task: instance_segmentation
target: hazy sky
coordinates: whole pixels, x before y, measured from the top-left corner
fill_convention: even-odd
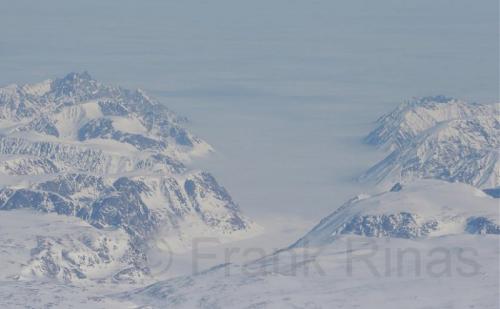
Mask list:
[[[295,1],[291,0],[215,1],[122,0],[50,1],[1,0],[0,5],[0,83],[34,80],[63,74],[70,70],[87,70],[101,79],[154,89],[172,91],[182,95],[238,94],[248,96],[271,92],[282,92],[291,95],[331,95],[339,87],[381,89],[396,88],[398,93],[415,95],[432,92],[444,92],[454,95],[490,99],[497,95],[498,81],[498,0],[472,1],[468,0],[370,1],[347,0]]]
[[[358,145],[359,138],[370,128],[370,122],[403,100],[413,96],[442,94],[483,102],[498,101],[498,1],[442,0],[388,1],[384,0],[314,1],[270,0],[184,1],[106,1],[102,0],[70,1],[14,1],[0,0],[0,84],[31,82],[60,76],[70,71],[86,70],[98,79],[115,84],[146,89],[175,110],[192,119],[192,129],[213,144],[219,152],[212,159],[200,164],[214,173],[230,191],[246,212],[258,217],[269,212],[292,213],[315,219],[322,217],[360,189],[351,179],[382,155]]]

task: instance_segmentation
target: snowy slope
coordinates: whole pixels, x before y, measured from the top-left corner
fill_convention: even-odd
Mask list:
[[[431,178],[461,182],[484,188],[493,188],[498,186],[500,179],[500,137],[500,105],[487,105],[471,104],[455,100],[440,98],[425,98],[402,105],[391,113],[381,118],[378,122],[378,127],[367,136],[366,141],[372,144],[386,146],[393,150],[386,158],[372,167],[359,178],[363,181],[369,181],[378,183],[386,187],[392,183],[419,178]]]
[[[132,245],[129,237],[125,232],[118,230],[99,230],[84,222],[75,218],[53,214],[44,214],[27,210],[14,210],[7,212],[3,212],[0,217],[0,242],[2,246],[0,253],[1,280],[41,280],[54,279],[61,282],[84,282],[90,280],[111,279],[118,280],[137,280],[141,277],[140,266],[144,261],[142,256]]]
[[[36,304],[40,307],[49,306],[57,308],[187,308],[325,308],[427,308],[431,309],[452,308],[470,308],[495,309],[499,307],[498,292],[499,269],[498,265],[499,246],[498,237],[494,235],[453,235],[428,240],[388,239],[371,238],[368,242],[365,237],[345,236],[333,244],[319,249],[306,250],[299,248],[282,252],[245,265],[222,265],[194,276],[181,277],[155,283],[144,288],[124,287],[120,285],[89,285],[84,288],[52,282],[28,281],[0,281],[0,303],[5,308],[26,308],[26,304]],[[443,271],[443,251],[450,254],[450,271]],[[402,263],[398,264],[398,250],[409,250]],[[371,269],[361,258],[370,255]],[[352,272],[348,272],[348,259],[352,259]],[[415,251],[421,259],[415,263]]]
[[[391,150],[402,148],[411,143],[413,139],[423,132],[442,122],[457,119],[467,119],[473,117],[484,116],[488,116],[498,112],[498,106],[470,103],[440,95],[420,98],[415,98],[400,105],[393,111],[380,117],[376,122],[376,128],[365,137],[365,143],[387,148]]]
[[[294,247],[326,245],[332,242],[341,235],[350,234],[374,237],[416,238],[425,237],[434,237],[443,235],[468,233],[477,234],[500,234],[500,206],[498,201],[478,189],[462,183],[451,183],[435,180],[420,180],[407,184],[398,183],[389,191],[371,196],[367,195],[360,195],[350,200],[324,219],[306,235],[296,243]]]
[[[363,237],[345,236],[333,244],[322,248],[307,249],[295,248],[275,254],[245,265],[222,265],[197,275],[178,278],[159,282],[142,289],[119,294],[112,299],[133,303],[146,308],[332,308],[486,308],[498,308],[498,259],[499,249],[497,236],[454,235],[427,240],[389,239],[367,239]],[[450,257],[450,272],[442,273],[443,263],[436,267],[431,264],[441,259],[443,252],[448,252]],[[412,250],[399,265],[398,250]],[[466,253],[460,253],[461,248],[467,248]],[[415,255],[422,257],[415,262]],[[437,247],[441,253],[436,255]]]
[[[189,249],[193,238],[203,236],[218,237],[221,242],[250,237],[260,232],[260,228],[242,214],[238,206],[226,190],[207,172],[189,169],[183,164],[213,150],[209,145],[182,127],[183,120],[140,90],[132,91],[117,87],[105,85],[91,78],[88,73],[71,73],[63,78],[32,85],[0,87],[0,211],[0,217],[10,215],[7,211],[27,209],[67,216],[82,224],[90,224],[95,234],[110,230],[124,233],[133,249],[142,252],[161,243],[164,250],[182,251]],[[67,241],[60,244],[59,251],[70,251],[73,234],[61,235]],[[58,279],[73,280],[79,276],[48,275]],[[54,259],[54,266],[63,269],[65,261]],[[139,272],[148,272],[135,264]],[[89,276],[82,270],[82,276]]]

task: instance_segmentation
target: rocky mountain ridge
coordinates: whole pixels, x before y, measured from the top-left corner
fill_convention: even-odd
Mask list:
[[[168,250],[181,251],[189,249],[193,238],[201,236],[212,236],[227,241],[249,237],[259,233],[260,228],[243,214],[228,192],[207,172],[187,168],[185,163],[212,151],[211,146],[184,128],[182,119],[140,90],[133,91],[100,83],[85,72],[69,74],[65,77],[32,85],[11,85],[0,89],[0,211],[14,211],[23,209],[74,217],[101,231],[118,230],[128,235],[129,250],[145,252],[147,247],[168,244]]]

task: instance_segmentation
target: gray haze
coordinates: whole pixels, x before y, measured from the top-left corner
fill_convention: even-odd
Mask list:
[[[245,212],[259,220],[277,214],[299,215],[314,220],[323,217],[352,195],[364,189],[351,180],[383,155],[358,143],[360,137],[370,129],[370,122],[403,100],[415,96],[441,94],[482,102],[498,101],[498,0],[340,1],[327,0],[313,1],[275,0],[233,1],[50,1],[0,0],[0,84],[32,82],[63,75],[68,72],[87,70],[97,79],[133,88],[140,87],[151,93],[174,110],[190,118],[192,130],[212,144],[219,152],[199,164],[213,173],[228,188]]]

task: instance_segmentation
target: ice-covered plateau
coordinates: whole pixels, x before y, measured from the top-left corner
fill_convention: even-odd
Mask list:
[[[442,96],[418,98],[403,104],[381,118],[376,123],[376,128],[365,138],[365,142],[391,150],[386,158],[376,164],[360,177],[362,181],[371,181],[387,187],[395,182],[421,178],[431,178],[466,183],[484,189],[495,189],[499,186],[500,172],[500,104],[484,104],[470,103]]]
[[[30,85],[10,85],[0,89],[0,208],[2,217],[11,216],[20,209],[72,217],[70,223],[75,225],[74,233],[58,237],[46,235],[40,224],[25,227],[33,233],[32,260],[14,277],[45,276],[70,281],[92,277],[94,266],[114,265],[108,269],[116,272],[115,279],[124,274],[146,273],[144,253],[149,245],[176,251],[188,249],[194,236],[214,236],[225,242],[259,234],[260,228],[242,213],[227,191],[209,173],[185,167],[189,161],[212,150],[208,144],[184,129],[182,119],[140,90],[133,91],[103,84],[85,73],[69,73],[65,77]],[[62,220],[50,215],[54,221],[53,228],[69,231],[68,223],[57,225]],[[33,213],[22,212],[23,215],[32,217]]]

